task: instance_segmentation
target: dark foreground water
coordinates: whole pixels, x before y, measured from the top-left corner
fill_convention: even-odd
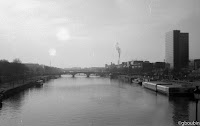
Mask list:
[[[170,99],[167,97],[153,92],[143,88],[139,85],[133,84],[132,85],[115,80],[111,80],[107,78],[93,77],[88,78],[79,76],[74,78],[68,76],[64,76],[61,78],[44,83],[43,87],[39,88],[34,88],[28,89],[14,96],[4,100],[0,108],[0,126],[172,126],[177,125],[178,121],[191,121],[195,120],[195,102],[187,98],[178,98]]]

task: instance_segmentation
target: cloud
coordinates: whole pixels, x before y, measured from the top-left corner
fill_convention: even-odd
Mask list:
[[[56,49],[52,48],[50,49],[49,50],[49,55],[51,56],[55,56],[56,54]]]
[[[61,24],[71,23],[73,21],[69,18],[64,17],[60,17],[58,18],[54,18],[48,21],[48,22],[50,25]]]
[[[29,1],[25,0],[20,0],[22,1],[17,2],[15,6],[14,5],[14,10],[19,11],[25,11],[33,9],[35,9],[41,6],[41,2],[40,1],[36,1],[30,0]]]

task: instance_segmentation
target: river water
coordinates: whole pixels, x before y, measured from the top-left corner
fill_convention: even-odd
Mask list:
[[[195,120],[195,102],[188,98],[169,98],[163,95],[157,94],[138,85],[134,84],[131,85],[117,80],[110,80],[109,78],[93,77],[87,78],[83,76],[76,76],[74,79],[70,76],[62,76],[62,78],[51,80],[43,84],[43,87],[37,88],[30,88],[3,101],[2,105],[0,107],[0,126],[174,126],[178,125],[178,121],[191,121]]]

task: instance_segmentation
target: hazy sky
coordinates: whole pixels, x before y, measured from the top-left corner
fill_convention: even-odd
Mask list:
[[[165,40],[165,33],[171,30],[180,30],[183,32],[189,32],[190,59],[200,58],[200,0],[0,0],[0,59],[6,59],[11,61],[15,58],[19,58],[26,63],[28,62],[49,65],[51,59],[51,64],[60,68],[76,66],[85,67],[104,66],[104,64],[112,62],[117,63],[118,55],[115,45],[118,42],[121,49],[121,61],[136,60],[148,60],[152,62],[164,60]]]

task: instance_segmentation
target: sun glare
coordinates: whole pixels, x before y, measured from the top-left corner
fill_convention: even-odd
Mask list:
[[[51,56],[55,56],[56,54],[56,49],[52,48],[50,49],[49,50],[49,55]]]
[[[70,35],[68,29],[64,28],[60,28],[57,33],[56,35],[58,40],[63,41],[69,40],[70,39]]]

